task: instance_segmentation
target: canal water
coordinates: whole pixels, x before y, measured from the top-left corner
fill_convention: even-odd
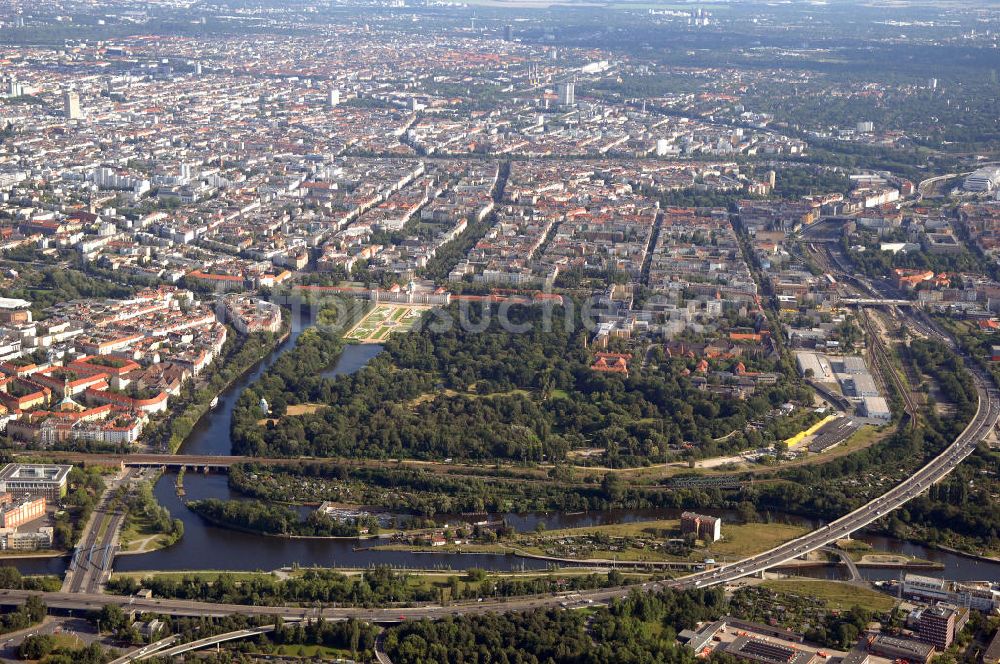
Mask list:
[[[544,561],[522,560],[512,556],[469,554],[424,554],[408,552],[387,552],[366,550],[380,540],[324,540],[269,537],[220,528],[209,523],[186,507],[175,491],[176,473],[165,473],[153,489],[159,503],[184,522],[184,537],[172,547],[147,554],[117,557],[114,569],[123,571],[205,569],[271,570],[290,565],[344,567],[365,567],[379,565],[412,568],[451,568],[460,570],[475,567],[504,570],[546,568]],[[216,409],[206,415],[180,449],[184,454],[231,455],[230,423],[232,411],[243,389],[255,382],[280,355],[293,347],[299,335],[312,324],[311,320],[293,315],[290,337],[266,359],[223,394]],[[240,499],[245,497],[230,490],[226,475],[189,473],[184,476],[185,501],[209,498]],[[334,367],[322,373],[324,377],[332,378],[353,373],[361,369],[383,349],[375,344],[345,345]]]
[[[189,510],[175,492],[176,473],[165,473],[153,488],[158,501],[185,524],[184,537],[172,547],[147,554],[118,556],[114,565],[117,571],[231,569],[238,570],[271,570],[290,565],[360,568],[379,565],[413,569],[466,569],[473,567],[500,570],[547,568],[547,562],[500,555],[393,552],[366,550],[380,540],[321,540],[268,537],[216,527]],[[255,382],[280,355],[293,347],[299,336],[313,321],[294,315],[289,338],[220,396],[217,408],[204,416],[180,450],[185,454],[231,455],[230,424],[232,411],[243,389]],[[649,509],[641,510],[612,510],[599,512],[490,515],[490,518],[504,518],[519,531],[532,531],[540,524],[551,529],[677,518],[681,510]],[[946,569],[925,573],[954,580],[1000,579],[1000,565],[876,535],[862,535],[858,538],[868,542],[877,550],[898,552],[941,563]],[[229,489],[227,475],[187,472],[184,479],[185,499],[242,499],[246,497]],[[378,345],[346,345],[335,366],[322,374],[330,378],[359,371],[383,349]],[[25,574],[62,574],[69,558],[18,559],[15,564]],[[841,578],[843,572],[836,567],[805,569],[797,573],[825,578]],[[862,569],[861,573],[870,580],[896,579],[899,570]],[[778,516],[777,520],[812,526],[818,525],[803,518]],[[733,512],[709,511],[725,520],[733,520]]]

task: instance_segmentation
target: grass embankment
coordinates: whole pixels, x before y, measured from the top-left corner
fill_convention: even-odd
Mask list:
[[[848,554],[853,561],[861,565],[867,564],[878,565],[895,565],[918,564],[932,565],[931,561],[904,554],[880,551],[876,551],[865,541],[850,539],[848,540],[839,540],[836,544],[836,548]]]
[[[171,534],[159,532],[155,527],[155,522],[150,516],[144,513],[136,513],[130,518],[128,527],[121,533],[121,548],[123,553],[146,553],[161,549],[176,543],[176,538]]]
[[[275,655],[286,657],[298,658],[304,660],[312,660],[319,659],[327,661],[350,661],[354,654],[349,651],[318,645],[290,645],[285,644],[276,646],[270,651],[263,654]],[[251,645],[250,655],[255,653]]]
[[[144,579],[153,578],[178,581],[185,578],[192,578],[209,583],[214,583],[220,575],[226,575],[238,582],[245,581],[250,581],[262,576],[275,576],[274,573],[259,571],[247,572],[216,570],[202,570],[200,571],[188,571],[166,572],[155,571],[119,572],[114,573],[116,578],[130,578],[140,582]],[[298,575],[289,573],[289,576]]]
[[[859,606],[874,612],[883,613],[895,606],[895,599],[877,591],[855,585],[833,581],[796,577],[764,581],[761,585],[776,592],[814,597],[826,602],[831,610],[848,610],[854,606]]]

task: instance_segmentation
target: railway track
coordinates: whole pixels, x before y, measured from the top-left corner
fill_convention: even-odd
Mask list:
[[[863,309],[858,309],[859,317],[862,321],[869,339],[872,359],[884,381],[887,379],[891,382],[894,389],[900,396],[904,403],[905,412],[909,415],[911,428],[916,426],[918,419],[918,406],[911,392],[897,371],[892,361],[892,357],[877,327],[868,312]]]

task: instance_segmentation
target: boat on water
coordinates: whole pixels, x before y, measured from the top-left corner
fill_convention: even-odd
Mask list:
[[[218,406],[219,400],[218,396],[215,396],[210,403],[210,409],[214,409]]]

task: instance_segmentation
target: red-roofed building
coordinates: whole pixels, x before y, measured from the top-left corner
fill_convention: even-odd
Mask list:
[[[621,373],[628,377],[628,361],[632,359],[632,354],[623,354],[599,352],[595,354],[596,360],[591,366],[592,370],[600,372],[617,373]]]

